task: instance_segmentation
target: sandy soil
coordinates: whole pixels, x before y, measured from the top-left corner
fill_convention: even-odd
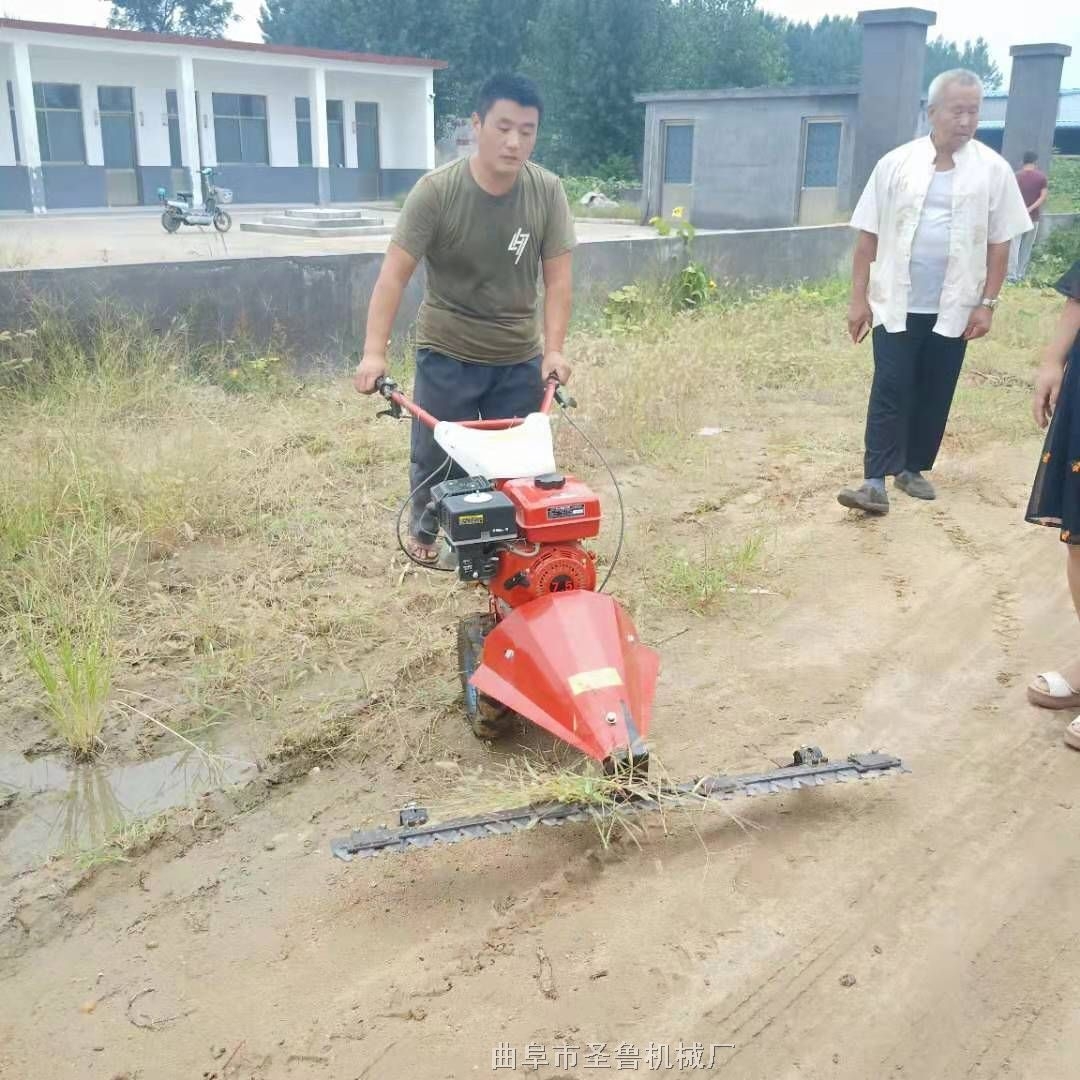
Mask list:
[[[732,531],[767,530],[771,555],[759,581],[765,592],[740,596],[708,618],[672,611],[650,621],[664,664],[652,743],[673,773],[757,768],[815,741],[834,756],[875,747],[903,756],[910,775],[739,805],[739,822],[721,813],[603,851],[590,827],[578,826],[345,865],[329,857],[328,839],[387,812],[421,777],[392,753],[329,766],[285,788],[207,800],[171,839],[133,861],[82,877],[62,863],[17,879],[0,937],[0,1075],[17,1080],[90,1077],[106,1080],[452,1079],[490,1073],[498,1043],[516,1048],[520,1072],[528,1043],[547,1047],[546,1077],[597,1075],[588,1045],[604,1043],[611,1072],[619,1044],[667,1044],[675,1066],[679,1046],[723,1044],[711,1069],[669,1069],[745,1078],[1063,1078],[1077,1074],[1080,1021],[1074,1002],[1080,959],[1073,917],[1080,919],[1080,756],[1061,745],[1063,721],[1026,705],[1026,677],[1060,661],[1074,631],[1055,537],[1021,522],[1038,442],[948,448],[938,472],[942,498],[930,506],[898,496],[886,521],[856,521],[834,504],[835,471],[775,448],[836,422],[857,445],[856,418],[792,401],[738,420],[711,479],[630,473],[630,502],[665,501],[673,534],[721,518]],[[468,765],[515,747],[487,750],[449,717],[438,735]],[[580,1046],[578,1067],[556,1066],[555,1045]]]

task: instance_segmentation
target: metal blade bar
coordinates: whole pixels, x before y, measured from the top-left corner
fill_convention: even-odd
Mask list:
[[[618,813],[640,813],[735,798],[774,794],[851,780],[870,779],[892,772],[907,771],[899,758],[876,752],[851,755],[846,761],[784,768],[770,772],[729,776],[711,776],[677,785],[633,792],[618,804]],[[355,831],[348,837],[331,841],[331,853],[345,862],[355,857],[368,858],[387,852],[400,852],[531,829],[541,825],[553,826],[602,818],[606,813],[587,803],[546,803],[450,820],[446,822],[392,830],[384,828]]]

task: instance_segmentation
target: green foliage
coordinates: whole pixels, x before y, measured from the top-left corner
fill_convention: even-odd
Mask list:
[[[1048,174],[1049,196],[1043,208],[1043,213],[1080,213],[1080,157],[1067,157],[1056,154],[1050,164]]]
[[[237,19],[232,0],[113,0],[109,21],[111,27],[148,32],[180,34],[208,38],[222,38],[230,23]]]
[[[442,59],[448,61],[449,68],[435,73],[437,122],[473,113],[478,87],[492,72],[519,69],[534,21],[535,0],[381,0],[266,0],[258,20],[266,42]]]
[[[648,306],[646,298],[640,286],[632,284],[621,287],[609,294],[604,310],[604,321],[607,328],[617,333],[629,332],[637,329],[643,325],[648,314]]]
[[[852,18],[826,16],[814,25],[808,22],[788,24],[782,29],[788,53],[788,75],[790,82],[796,85],[853,85],[859,83],[861,62],[861,30]]]
[[[787,50],[787,81],[797,85],[857,85],[860,79],[862,42],[861,28],[852,18],[826,16],[814,25],[808,22],[790,23],[782,19],[775,20],[775,31],[782,34]],[[923,88],[927,88],[934,77],[944,71],[962,66],[979,74],[988,90],[998,90],[1002,84],[1002,74],[990,56],[988,43],[980,37],[961,46],[941,38],[928,42],[924,72]]]
[[[712,279],[709,269],[701,264],[691,262],[676,277],[673,288],[673,304],[676,310],[695,311],[701,310],[712,298],[717,285]]]
[[[625,181],[636,179],[642,146],[643,107],[634,102],[634,94],[651,91],[694,90],[800,83],[813,85],[858,83],[861,58],[861,29],[851,18],[827,17],[815,24],[797,23],[760,11],[755,0],[500,0],[284,0],[265,0],[259,23],[267,42],[446,59],[450,68],[435,73],[437,123],[471,114],[480,84],[494,71],[523,70],[538,81],[546,103],[536,153],[537,160],[561,174]],[[941,70],[962,64],[980,73],[992,89],[1002,82],[982,38],[962,46],[939,40],[927,45],[926,83]]]
[[[973,42],[967,40],[961,49],[956,43],[939,38],[928,43],[924,75],[924,88],[928,87],[933,78],[947,70],[963,68],[973,71],[980,76],[987,90],[999,90],[1003,83],[1002,74],[990,55],[988,43],[980,37]]]
[[[283,359],[277,356],[259,356],[235,358],[229,366],[217,365],[212,369],[213,379],[226,390],[237,393],[280,393],[292,380]]]
[[[1038,287],[1052,287],[1076,262],[1080,261],[1080,224],[1068,229],[1060,229],[1051,234],[1046,241],[1037,246],[1024,283]]]
[[[575,205],[587,193],[591,191],[598,191],[612,199],[617,199],[628,189],[634,185],[625,181],[617,179],[603,179],[598,176],[565,176],[562,180],[564,190],[571,205]]]

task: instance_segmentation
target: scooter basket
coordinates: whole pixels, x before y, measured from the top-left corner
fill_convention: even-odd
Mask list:
[[[231,189],[219,188],[215,188],[217,200],[220,204],[230,204],[233,200],[233,192]]]

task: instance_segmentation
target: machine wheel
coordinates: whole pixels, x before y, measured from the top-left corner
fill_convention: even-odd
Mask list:
[[[478,614],[464,617],[458,625],[458,662],[463,691],[465,714],[470,727],[477,738],[492,739],[506,732],[513,724],[513,713],[497,701],[479,692],[469,684],[469,680],[480,663],[484,639],[494,626],[494,617],[489,614]]]
[[[171,233],[175,233],[179,228],[181,224],[180,218],[174,214],[171,210],[167,210],[162,213],[161,222],[166,232]]]
[[[230,228],[232,223],[231,217],[226,211],[218,209],[213,217],[213,224],[216,230],[221,233],[227,232]]]

